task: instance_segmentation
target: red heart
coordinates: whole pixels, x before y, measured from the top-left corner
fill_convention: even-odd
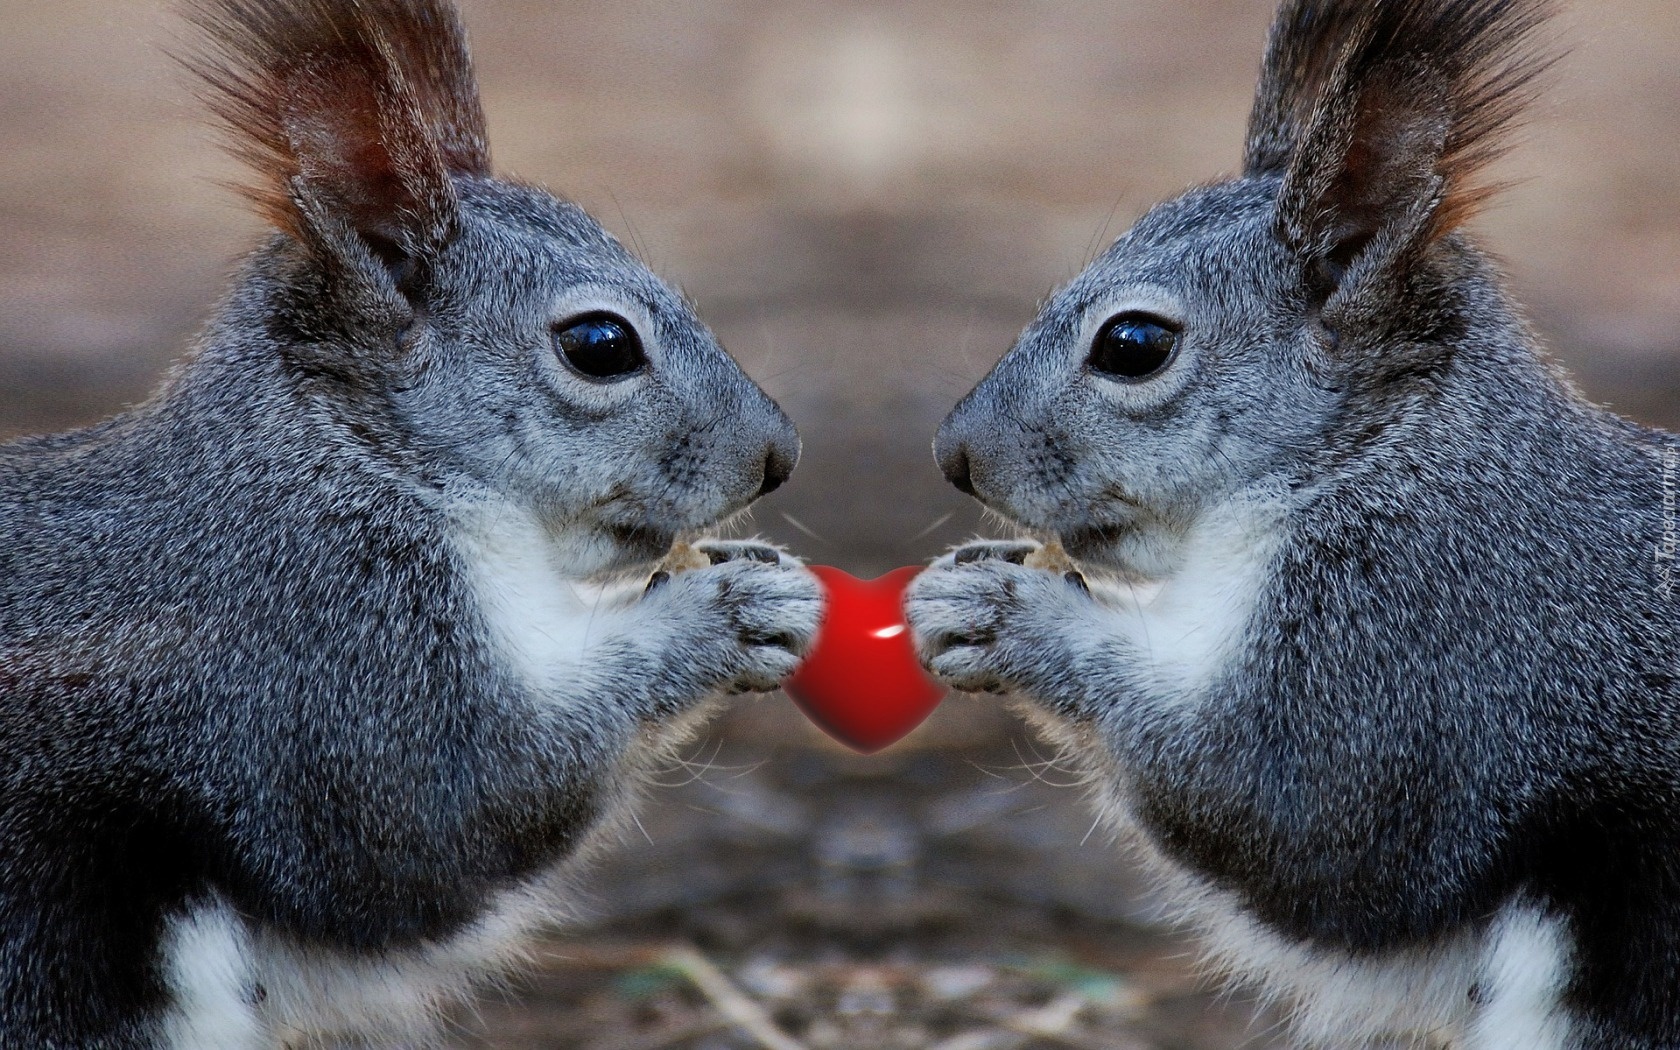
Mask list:
[[[947,691],[923,671],[916,657],[903,607],[904,591],[921,570],[918,566],[898,569],[872,581],[860,580],[841,570],[825,566],[811,566],[827,594],[824,615],[810,653],[783,688],[811,721],[842,743],[864,754],[876,752],[903,738],[926,719]]]

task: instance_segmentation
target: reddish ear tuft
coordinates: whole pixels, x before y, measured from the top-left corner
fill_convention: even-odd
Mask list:
[[[1274,26],[1249,131],[1245,170],[1248,175],[1284,175],[1279,219],[1285,238],[1303,247],[1333,243],[1343,230],[1366,241],[1402,223],[1412,227],[1409,243],[1425,245],[1457,229],[1498,189],[1481,181],[1488,166],[1501,155],[1552,54],[1534,43],[1552,8],[1552,0],[1287,0]]]
[[[299,194],[363,234],[378,251],[380,244],[414,252],[449,236],[456,206],[450,174],[488,174],[490,165],[481,106],[462,28],[448,0],[192,0],[187,13],[203,37],[203,46],[183,63],[202,80],[204,98],[226,135],[233,153],[251,167],[255,180],[241,189],[278,228],[303,237],[307,221]]]

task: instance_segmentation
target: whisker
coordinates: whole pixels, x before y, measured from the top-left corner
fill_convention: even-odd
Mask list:
[[[784,511],[779,511],[780,516],[796,529],[808,537],[822,543],[829,543],[826,539],[797,519]]]
[[[639,829],[650,846],[657,846],[638,816],[632,807],[630,814],[631,818],[638,830]]]
[[[1102,823],[1102,817],[1098,816],[1093,822],[1079,844],[1082,847],[1086,845],[1091,837]]]
[[[910,539],[908,542],[913,543],[927,537],[951,520],[955,515],[955,511],[947,513],[939,518],[919,533]]]
[[[760,377],[760,383],[770,383],[780,378],[801,372],[813,367],[812,362],[799,362]]]

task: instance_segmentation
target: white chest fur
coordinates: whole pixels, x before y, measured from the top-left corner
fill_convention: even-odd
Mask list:
[[[506,662],[537,694],[559,699],[574,693],[590,645],[615,628],[621,605],[620,596],[605,587],[579,579],[567,571],[584,553],[572,551],[526,512],[505,503],[462,503],[453,508],[456,544],[463,554],[480,608]]]
[[[1259,497],[1232,502],[1208,514],[1174,543],[1168,571],[1147,580],[1127,577],[1097,585],[1097,594],[1116,612],[1112,627],[1128,641],[1130,650],[1142,658],[1130,673],[1143,676],[1143,693],[1164,702],[1188,702],[1207,684],[1234,651],[1265,581],[1286,508],[1279,500]]]

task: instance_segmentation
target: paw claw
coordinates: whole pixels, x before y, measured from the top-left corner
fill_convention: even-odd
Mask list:
[[[936,565],[965,566],[990,561],[999,561],[1020,565],[1042,547],[1038,542],[1027,540],[1014,541],[996,540],[983,540],[968,543],[955,548],[935,563]]]
[[[702,540],[694,544],[695,549],[705,556],[713,566],[740,561],[748,561],[770,565],[780,565],[787,561],[782,552],[772,545],[753,541]]]

